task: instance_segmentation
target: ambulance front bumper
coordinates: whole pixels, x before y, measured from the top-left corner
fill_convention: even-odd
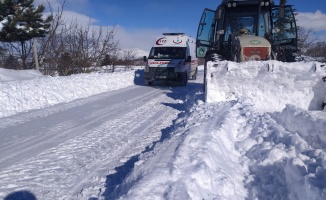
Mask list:
[[[175,72],[175,67],[149,67],[149,68],[148,72],[144,72],[144,76],[146,80],[173,80],[177,79],[177,74]]]

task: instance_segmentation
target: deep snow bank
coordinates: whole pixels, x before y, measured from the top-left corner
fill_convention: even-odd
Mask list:
[[[0,82],[6,81],[19,80],[26,80],[36,78],[38,77],[41,78],[45,76],[40,72],[36,70],[10,70],[2,68],[0,68]]]
[[[71,101],[80,98],[85,98],[100,93],[115,90],[135,84],[134,83],[135,71],[130,71],[115,73],[101,73],[81,74],[64,77],[57,77],[43,76],[33,70],[24,72],[22,72],[20,77],[20,71],[7,71],[1,75],[6,76],[7,80],[16,79],[11,81],[0,82],[0,118],[33,109],[38,109],[57,104]],[[18,74],[12,75],[12,79],[10,73],[16,73]],[[32,77],[34,79],[24,80]]]
[[[287,130],[297,133],[306,140],[309,144],[315,148],[326,148],[326,112],[310,112],[297,107],[293,105],[287,105],[285,109],[283,109],[281,113],[277,114],[277,118]]]
[[[170,139],[157,144],[152,151],[141,154],[132,171],[113,193],[112,199],[215,199],[224,200],[257,199],[280,199],[303,200],[310,199],[321,200],[326,198],[326,154],[324,150],[311,147],[299,134],[286,130],[279,121],[267,113],[259,114],[249,98],[238,98],[240,99],[208,104],[200,103],[193,107],[188,116],[177,120],[176,125],[177,129],[172,135]],[[298,121],[296,125],[302,122]]]
[[[210,63],[211,67],[207,75],[208,83],[207,104],[200,102],[192,108],[186,117],[178,119],[174,125],[177,129],[172,135],[170,139],[157,144],[152,151],[141,154],[133,170],[117,188],[112,194],[113,199],[219,199],[223,200],[242,199],[280,199],[303,200],[310,199],[319,200],[326,199],[326,153],[325,136],[326,112],[321,111],[321,106],[325,93],[325,83],[320,80],[325,74],[325,68],[322,63],[282,63],[277,61],[237,63],[222,61],[215,63]]]
[[[284,108],[286,104],[290,103],[306,110],[321,110],[326,91],[326,83],[322,82],[322,77],[326,75],[326,68],[325,63],[311,62],[307,62],[284,63],[277,61],[256,62],[256,61],[240,63],[228,62],[224,60],[219,62],[209,62],[207,74],[207,102],[216,102],[236,99],[242,96],[247,97],[252,100],[258,110],[264,112],[280,111]]]

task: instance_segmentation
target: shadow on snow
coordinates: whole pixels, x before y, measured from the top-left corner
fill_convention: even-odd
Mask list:
[[[104,193],[101,195],[104,196],[106,200],[112,200],[122,195],[119,187],[128,174],[132,172],[134,165],[138,160],[139,155],[151,151],[155,148],[156,144],[160,143],[169,138],[173,132],[181,124],[176,124],[176,120],[179,118],[182,118],[189,114],[189,110],[192,105],[198,100],[203,100],[202,84],[197,83],[193,83],[189,81],[187,87],[174,87],[177,86],[173,83],[166,82],[162,85],[153,87],[162,90],[167,90],[167,96],[173,99],[178,101],[180,103],[161,103],[164,105],[180,111],[177,117],[173,122],[171,126],[161,130],[161,138],[148,147],[140,154],[132,157],[125,163],[121,166],[115,168],[116,173],[108,175],[106,178],[106,187]],[[137,70],[135,73],[134,83],[138,85],[144,85],[143,70]],[[92,198],[88,200],[97,200]]]
[[[4,198],[4,200],[36,200],[36,197],[32,193],[28,191],[22,190],[23,191],[18,191],[11,193]]]

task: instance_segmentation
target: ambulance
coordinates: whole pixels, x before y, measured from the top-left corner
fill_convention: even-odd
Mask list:
[[[157,80],[172,81],[176,81],[180,83],[184,86],[186,86],[189,78],[194,80],[197,78],[198,64],[198,60],[196,56],[196,47],[195,40],[189,36],[188,36],[183,33],[163,33],[163,35],[157,38],[153,46],[152,47],[148,57],[144,56],[144,62],[146,63],[144,73],[145,83],[148,85],[152,85],[153,82]]]

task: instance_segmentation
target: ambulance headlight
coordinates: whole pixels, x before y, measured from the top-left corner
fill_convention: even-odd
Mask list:
[[[231,8],[232,4],[230,3],[228,3],[227,7],[228,5],[228,8]]]
[[[269,6],[270,3],[269,2],[265,2],[265,6]]]
[[[233,7],[237,7],[235,6],[238,4],[234,3],[232,5]]]

